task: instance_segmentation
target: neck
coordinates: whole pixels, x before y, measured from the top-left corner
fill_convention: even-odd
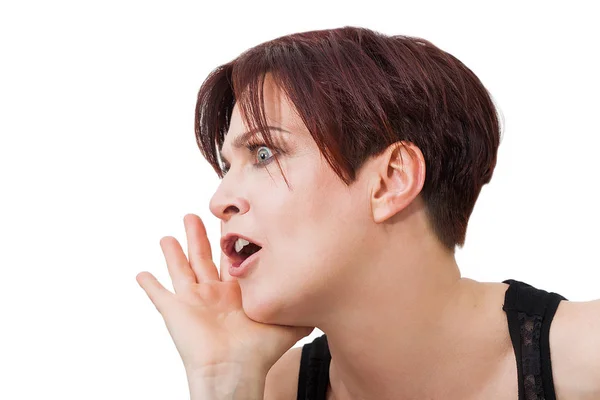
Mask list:
[[[488,284],[462,278],[453,254],[425,239],[413,244],[407,236],[406,242],[411,250],[411,254],[394,254],[393,246],[384,246],[388,251],[381,258],[370,261],[368,267],[346,279],[332,290],[330,313],[317,325],[327,336],[331,355],[330,382],[333,395],[336,399],[400,399],[467,398],[473,395],[475,383],[484,381],[499,359],[510,347],[499,339],[507,328],[498,324],[498,313],[502,313],[501,309],[504,284]],[[496,306],[498,310],[492,313],[486,312]]]

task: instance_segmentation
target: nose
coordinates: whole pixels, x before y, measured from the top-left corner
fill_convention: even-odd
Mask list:
[[[233,215],[238,214],[242,215],[248,212],[249,206],[247,199],[242,196],[234,194],[232,184],[224,177],[209,203],[210,211],[223,222],[227,222]],[[239,185],[238,183],[237,190],[239,194]]]

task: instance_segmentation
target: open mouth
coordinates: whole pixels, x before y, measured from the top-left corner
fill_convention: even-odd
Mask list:
[[[246,259],[255,253],[262,249],[262,247],[254,243],[243,238],[237,237],[233,237],[229,242],[226,248],[226,255],[231,259],[232,263],[239,265]]]
[[[253,254],[259,251],[259,250],[263,248],[253,243],[250,243],[246,245],[237,253],[243,262],[246,258],[247,258],[251,256]]]

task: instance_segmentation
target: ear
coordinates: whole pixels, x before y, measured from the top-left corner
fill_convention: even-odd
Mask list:
[[[380,155],[376,157],[375,171],[370,195],[372,215],[375,222],[380,223],[390,218],[407,207],[420,193],[424,184],[426,169],[423,154],[417,146],[410,142],[399,142],[391,145]]]

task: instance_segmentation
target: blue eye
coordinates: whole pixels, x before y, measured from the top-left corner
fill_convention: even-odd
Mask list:
[[[260,151],[256,152],[257,160],[256,166],[259,167],[266,165],[274,159],[274,155],[270,148],[264,145],[264,143],[250,143],[246,145],[246,146],[250,152],[254,153],[257,148]]]
[[[247,143],[245,147],[255,156],[256,163],[252,165],[257,168],[260,168],[265,166],[275,159],[275,158],[280,152],[280,150],[273,148],[275,151],[275,153],[272,152],[270,148],[263,143]],[[221,169],[221,178],[230,170],[230,165],[224,162],[220,165]],[[258,149],[258,152],[254,152]]]

